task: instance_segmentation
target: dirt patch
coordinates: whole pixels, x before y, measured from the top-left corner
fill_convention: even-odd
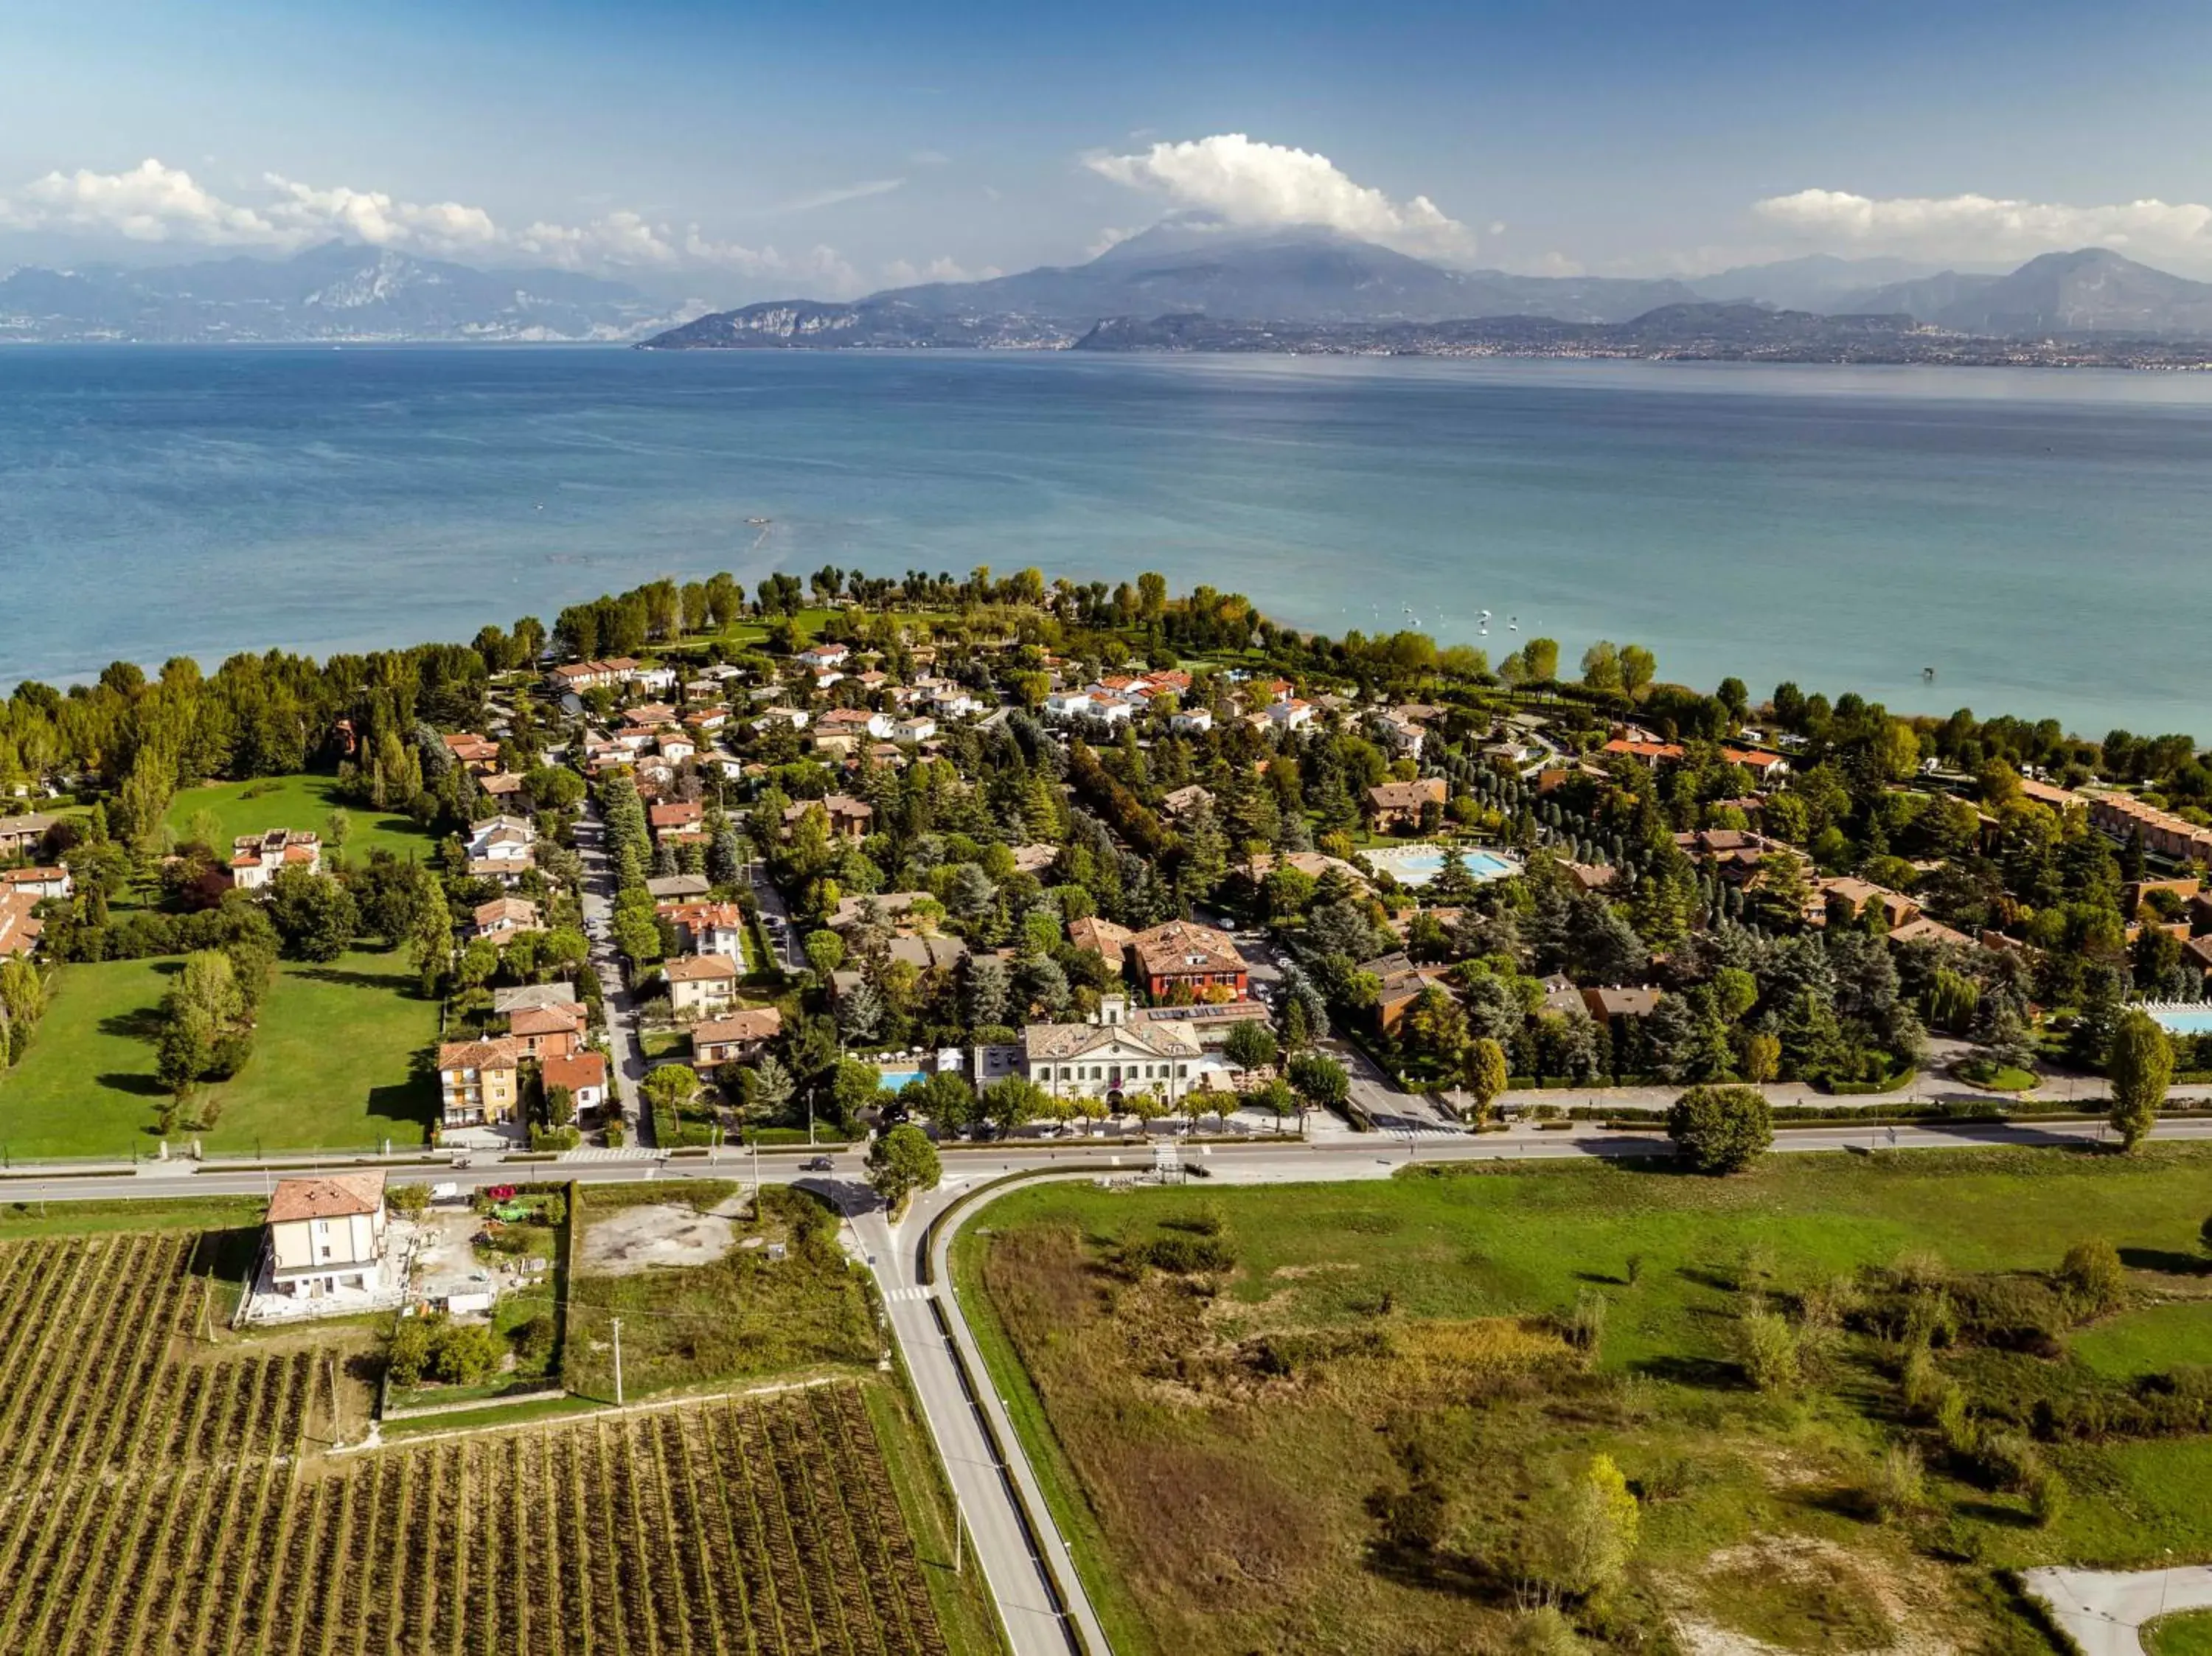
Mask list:
[[[744,1210],[744,1198],[736,1196],[703,1211],[677,1204],[644,1204],[629,1207],[588,1222],[580,1247],[580,1268],[586,1272],[612,1275],[635,1274],[658,1267],[683,1267],[711,1264],[728,1253],[736,1238],[736,1222]]]
[[[1778,1656],[1778,1653],[1854,1651],[1881,1656],[1950,1656],[1956,1647],[1929,1623],[1942,1619],[1942,1584],[1921,1580],[1911,1567],[1864,1558],[1817,1537],[1765,1535],[1712,1555],[1676,1611],[1675,1627],[1686,1656]]]

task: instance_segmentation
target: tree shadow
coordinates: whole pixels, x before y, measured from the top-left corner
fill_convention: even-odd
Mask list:
[[[1589,1271],[1577,1271],[1571,1274],[1576,1280],[1595,1285],[1607,1286],[1630,1287],[1634,1285],[1625,1277]]]
[[[396,993],[404,986],[388,975],[330,967],[313,967],[297,970],[292,974],[300,979],[335,986],[376,990]]]
[[[1751,1389],[1740,1366],[1732,1362],[1701,1356],[1667,1354],[1646,1359],[1632,1365],[1632,1371],[1657,1380],[1698,1390],[1739,1392]]]
[[[419,1077],[407,1082],[372,1088],[367,1096],[367,1113],[374,1118],[405,1122],[418,1127],[427,1127],[436,1115],[437,1100],[434,1090]]]
[[[1676,1275],[1683,1280],[1723,1293],[1733,1294],[1737,1291],[1739,1284],[1735,1276],[1712,1267],[1698,1265],[1677,1266]]]
[[[2176,1275],[2194,1276],[2212,1273],[2212,1261],[2197,1255],[2168,1249],[2122,1247],[2118,1250],[2120,1259],[2129,1268]]]
[[[102,1034],[152,1043],[159,1040],[166,1022],[158,1007],[138,1007],[112,1014],[100,1021],[98,1027]]]
[[[156,1098],[167,1096],[168,1089],[155,1077],[140,1073],[110,1071],[94,1077],[95,1083],[103,1089],[135,1096]]]

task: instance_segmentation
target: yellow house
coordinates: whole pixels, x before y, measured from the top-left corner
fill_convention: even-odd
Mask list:
[[[441,1045],[438,1059],[445,1126],[479,1125],[517,1119],[519,1110],[519,1078],[521,1048],[513,1038],[502,1037]]]

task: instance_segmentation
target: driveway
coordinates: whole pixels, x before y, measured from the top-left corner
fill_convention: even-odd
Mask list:
[[[780,949],[781,958],[777,963],[793,974],[807,967],[784,896],[768,877],[763,864],[757,859],[748,864],[748,875],[770,943]]]

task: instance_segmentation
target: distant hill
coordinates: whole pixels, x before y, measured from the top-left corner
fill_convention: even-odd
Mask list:
[[[1778,262],[1735,267],[1708,276],[1686,278],[1686,285],[1701,298],[1717,302],[1750,302],[1778,308],[1826,313],[1863,310],[1850,296],[1937,273],[1937,266],[1893,258],[1846,258],[1827,254],[1816,254]]]
[[[2008,275],[1994,276],[1948,272],[1855,295],[1852,308],[1904,312],[1928,324],[1966,333],[2014,337],[2116,336],[2130,337],[2197,338],[2212,337],[2212,284],[2172,276],[2100,247],[2039,256]]]
[[[146,269],[95,264],[65,272],[27,266],[0,278],[0,340],[46,342],[268,343],[413,340],[622,341],[663,330],[672,320],[668,306],[625,284],[555,270],[484,270],[334,241],[282,260],[246,257]]]

